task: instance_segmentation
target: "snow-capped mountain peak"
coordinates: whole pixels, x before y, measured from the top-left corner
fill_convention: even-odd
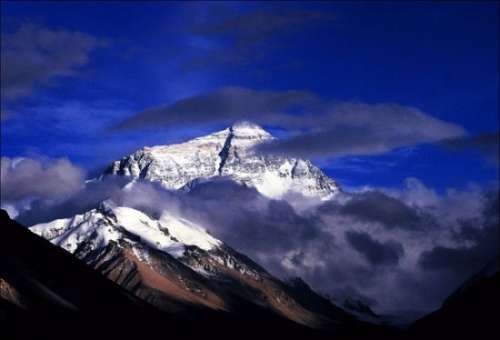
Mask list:
[[[241,121],[231,125],[228,129],[236,139],[249,139],[258,140],[271,139],[273,138],[271,134],[258,125],[247,121]]]
[[[239,183],[255,188],[262,194],[271,198],[282,198],[288,193],[292,192],[315,198],[328,199],[334,196],[339,190],[336,182],[328,177],[318,168],[306,160],[269,155],[262,155],[255,152],[255,146],[273,139],[272,135],[259,126],[248,122],[239,122],[223,130],[179,144],[145,147],[113,163],[107,170],[105,174],[110,175],[123,175],[158,182],[167,189],[184,189],[188,190],[197,182],[220,176],[228,177]]]

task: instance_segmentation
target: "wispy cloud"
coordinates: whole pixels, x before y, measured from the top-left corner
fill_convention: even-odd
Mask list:
[[[455,124],[443,121],[423,112],[417,108],[388,103],[372,105],[368,104],[347,102],[325,104],[321,115],[316,116],[313,121],[315,125],[309,130],[287,139],[275,140],[267,144],[262,145],[258,150],[268,153],[282,153],[302,157],[328,157],[350,155],[360,155],[381,154],[401,147],[433,142],[448,138],[461,136],[466,132],[463,128]],[[311,117],[306,117],[305,122],[311,121]]]
[[[304,109],[306,105],[310,105],[317,100],[315,95],[306,91],[298,91],[292,90],[279,92],[275,91],[261,91],[240,87],[224,87],[216,90],[191,96],[168,105],[143,111],[116,125],[117,129],[133,129],[158,126],[169,127],[183,125],[222,124],[230,124],[238,120],[254,120],[259,123],[278,123],[287,111],[300,108]]]
[[[24,23],[14,32],[2,32],[1,41],[1,93],[2,103],[30,95],[35,87],[49,84],[55,79],[62,77],[72,77],[78,74],[78,69],[89,62],[89,56],[91,52],[100,46],[104,46],[104,42],[90,35],[80,32],[65,30],[54,30],[28,23]]]
[[[308,158],[314,157],[325,158],[349,155],[365,155],[385,153],[396,148],[424,143],[436,142],[443,139],[460,137],[466,132],[458,125],[443,121],[421,111],[417,108],[388,103],[371,105],[362,103],[326,100],[311,92],[294,90],[284,91],[260,91],[239,87],[226,87],[189,97],[166,106],[145,110],[118,124],[116,129],[132,129],[150,127],[170,127],[176,125],[230,124],[238,120],[250,120],[261,124],[284,128],[290,130],[292,134],[290,138],[281,139],[259,146],[258,151],[263,153],[282,154]]]
[[[222,19],[210,16],[206,22],[194,25],[191,32],[204,36],[216,36],[220,35],[232,37],[236,46],[244,46],[264,41],[277,34],[281,34],[302,29],[306,25],[325,20],[330,20],[334,19],[334,15],[330,12],[306,10],[287,10],[273,11],[260,9],[227,16]]]
[[[283,44],[283,38],[278,45],[273,38],[282,38],[292,33],[299,32],[319,24],[330,22],[335,19],[334,14],[328,11],[300,10],[272,10],[263,8],[241,12],[234,12],[227,6],[221,12],[221,6],[217,7],[210,7],[206,19],[191,26],[188,31],[196,37],[205,40],[204,47],[198,51],[198,55],[184,63],[184,69],[198,69],[202,67],[207,67],[221,65],[244,65],[257,60],[266,58],[270,53]],[[211,14],[217,11],[217,15]]]
[[[484,133],[471,136],[466,136],[455,138],[446,139],[440,143],[441,146],[453,151],[477,151],[483,154],[488,160],[497,165],[500,165],[500,133],[498,132]]]

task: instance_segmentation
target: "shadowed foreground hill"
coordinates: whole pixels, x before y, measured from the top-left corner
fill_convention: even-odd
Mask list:
[[[67,339],[82,338],[90,339],[107,337],[123,339],[161,335],[167,338],[175,339],[180,337],[189,339],[210,335],[220,338],[252,338],[275,335],[308,339],[321,338],[331,338],[334,334],[330,331],[317,331],[297,324],[259,307],[242,301],[241,313],[218,313],[211,310],[188,306],[190,312],[181,316],[159,310],[133,295],[62,249],[39,237],[8,217],[5,212],[1,210],[0,219],[0,325],[5,338],[56,339],[63,338]],[[362,334],[385,335],[388,330],[364,325],[360,327],[342,327],[334,333],[344,338],[356,338]]]
[[[89,332],[96,331],[98,327],[106,325],[115,332],[128,328],[129,322],[135,323],[137,315],[142,320],[150,319],[152,323],[160,315],[156,310],[93,270],[71,255],[32,233],[28,229],[9,219],[8,215],[2,209],[0,219],[0,321],[3,334],[9,334],[8,338],[20,338],[67,337],[82,336]],[[161,315],[165,325],[174,324],[174,319],[167,315]],[[123,325],[113,324],[118,321]],[[106,333],[106,328],[100,332]]]
[[[410,327],[409,331],[414,339],[421,339],[429,337],[456,339],[497,339],[500,334],[500,328],[498,325],[498,320],[500,309],[500,273],[498,270],[498,263],[496,258],[487,270],[484,270],[470,278],[456,291],[445,300],[441,308],[434,312],[429,314],[418,320]]]

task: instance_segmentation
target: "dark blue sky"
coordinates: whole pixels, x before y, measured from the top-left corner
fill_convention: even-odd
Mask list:
[[[88,59],[73,67],[76,73],[59,73],[35,82],[29,93],[9,100],[3,98],[2,107],[10,114],[2,122],[2,156],[13,157],[34,154],[67,158],[91,171],[141,146],[176,141],[214,130],[214,125],[190,127],[110,132],[110,126],[144,109],[170,104],[178,100],[227,86],[273,91],[304,90],[330,101],[355,101],[369,104],[394,103],[417,108],[431,116],[461,126],[470,137],[498,131],[498,75],[498,3],[492,2],[348,3],[167,3],[119,3],[55,4],[2,2],[2,34],[13,34],[26,25],[51,31],[82,32],[96,41],[88,53]],[[409,145],[384,154],[321,159],[317,162],[332,176],[347,186],[400,186],[406,177],[416,177],[439,191],[449,187],[462,187],[472,183],[487,184],[498,179],[498,166],[474,148],[468,148],[464,151],[432,145]],[[263,15],[256,17],[252,13],[279,13],[283,12],[313,15],[311,19],[280,25],[259,20],[275,17]],[[231,19],[252,17],[261,29],[248,31],[246,27]]]

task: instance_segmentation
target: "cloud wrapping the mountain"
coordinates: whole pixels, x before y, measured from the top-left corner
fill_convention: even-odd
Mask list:
[[[165,211],[188,219],[203,226],[213,235],[259,263],[272,273],[281,277],[301,276],[317,290],[335,296],[343,296],[347,292],[377,301],[375,309],[383,312],[406,308],[426,311],[439,306],[443,299],[464,280],[497,254],[498,218],[498,191],[486,194],[480,188],[471,186],[463,190],[449,190],[444,194],[439,194],[414,178],[408,179],[404,189],[379,188],[350,193],[341,193],[336,200],[298,210],[287,201],[269,199],[259,194],[255,189],[243,186],[223,178],[197,185],[188,193],[164,190],[159,184],[139,180],[132,185],[126,185],[126,178],[110,176],[100,181],[88,183],[84,189],[76,191],[72,197],[56,204],[35,201],[31,210],[20,215],[19,220],[29,225],[85,212],[96,206],[104,199],[110,198],[119,205],[137,208],[157,218]]]
[[[30,95],[35,86],[47,85],[57,77],[70,77],[78,74],[78,69],[89,62],[89,56],[92,51],[105,43],[92,36],[84,33],[66,30],[55,30],[31,24],[23,24],[14,32],[2,32],[1,41],[1,93],[2,101],[11,100]]]
[[[495,256],[497,250],[493,244],[494,228],[498,228],[498,217],[492,209],[497,192],[488,195],[474,186],[462,191],[450,190],[443,195],[439,195],[415,179],[409,179],[404,190],[382,189],[345,194],[337,200],[299,212],[286,201],[271,200],[262,196],[254,189],[245,187],[224,179],[200,184],[188,193],[169,192],[154,184],[137,182],[125,192],[117,192],[113,198],[118,204],[138,208],[158,217],[165,209],[204,226],[210,233],[258,262],[271,272],[281,277],[301,276],[316,289],[338,297],[347,290],[377,300],[380,312],[409,307],[426,311],[437,306],[459,284]],[[385,217],[396,207],[405,207],[408,211],[401,214],[401,224]],[[356,206],[361,200],[368,212],[355,214],[345,207]],[[383,210],[380,215],[372,213],[378,209]],[[471,209],[460,209],[465,206]]]
[[[230,124],[240,120],[247,120],[266,125],[282,128],[288,131],[289,137],[275,140],[258,146],[257,152],[308,158],[326,158],[350,155],[368,155],[384,153],[396,148],[424,143],[433,143],[441,140],[461,137],[466,132],[460,126],[437,119],[415,108],[388,103],[372,105],[361,103],[327,101],[310,92],[293,90],[287,91],[260,91],[237,87],[226,87],[186,98],[166,106],[146,110],[135,115],[116,125],[114,129],[131,129],[199,125]]]
[[[117,195],[121,195],[123,187],[128,183],[127,179],[120,177],[111,177],[101,181],[91,181],[84,184],[68,198],[63,200],[53,201],[55,200],[37,199],[32,201],[29,206],[24,209],[18,208],[20,214],[15,218],[21,223],[28,226],[40,223],[44,223],[52,221],[56,219],[72,217],[77,214],[81,214],[97,207],[99,203],[109,198]]]
[[[499,251],[500,207],[499,196],[498,192],[488,192],[480,209],[481,213],[481,217],[476,217],[472,219],[463,219],[459,220],[460,228],[454,232],[453,238],[464,244],[459,247],[437,246],[431,250],[424,252],[419,259],[419,265],[426,270],[443,270],[458,273],[465,271],[471,271],[485,264],[483,260],[492,254],[498,259]]]

